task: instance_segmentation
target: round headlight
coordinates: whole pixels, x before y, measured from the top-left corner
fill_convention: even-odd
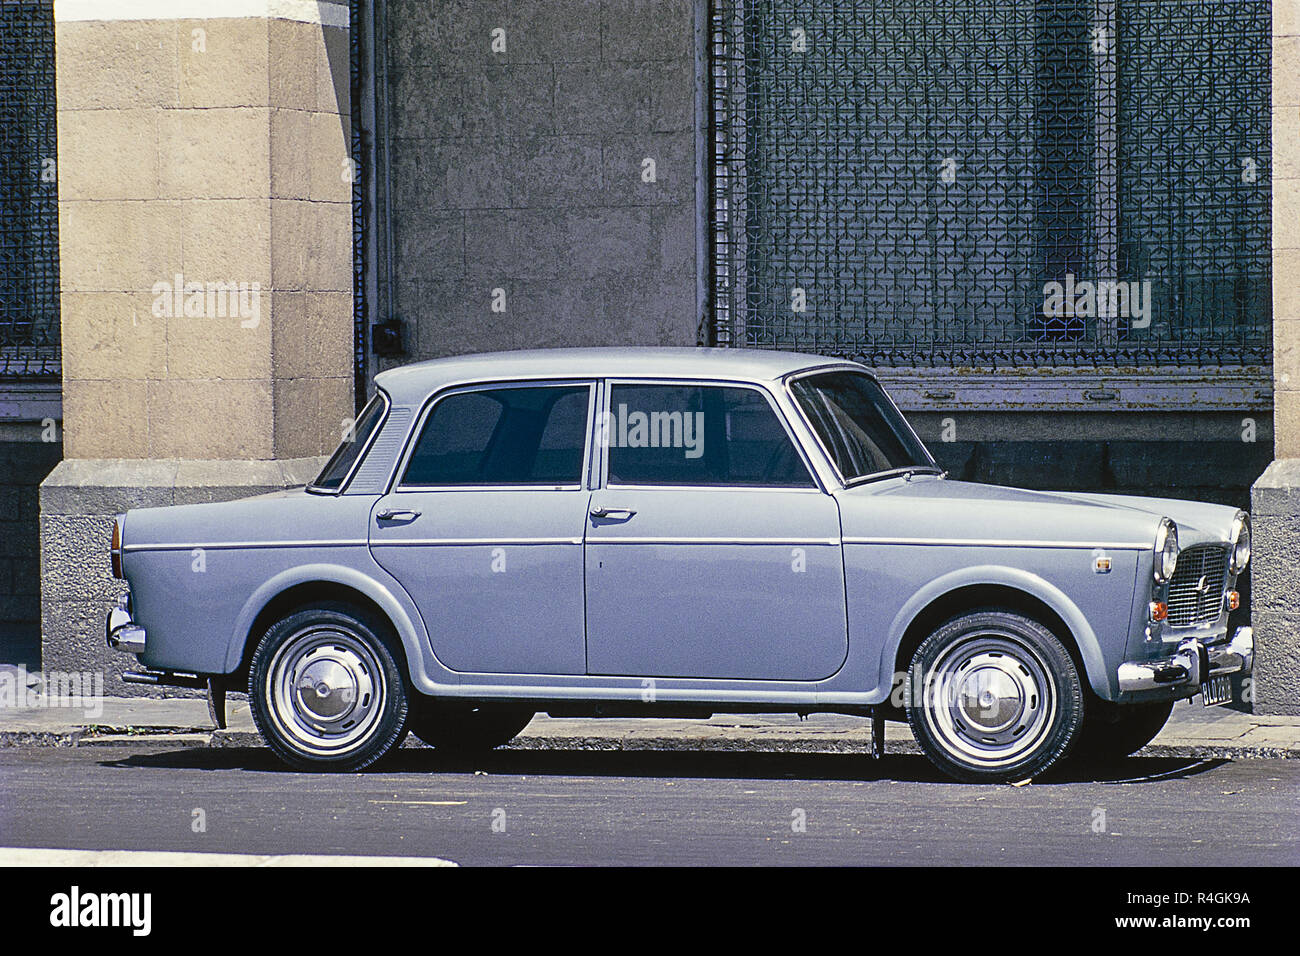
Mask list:
[[[1231,570],[1233,574],[1238,574],[1244,570],[1250,559],[1251,553],[1251,524],[1249,516],[1244,512],[1239,512],[1234,519],[1232,530],[1232,551]]]
[[[1156,582],[1163,583],[1171,578],[1175,570],[1179,552],[1177,529],[1176,524],[1170,519],[1166,517],[1161,519],[1155,542],[1155,567],[1154,574]]]

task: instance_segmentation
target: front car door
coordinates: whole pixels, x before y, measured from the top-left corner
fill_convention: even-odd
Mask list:
[[[482,385],[440,394],[426,412],[392,488],[374,507],[370,523],[370,545],[376,560],[402,584],[419,608],[439,660],[451,670],[474,673],[579,675],[585,673],[583,586],[583,532],[590,496],[587,483],[594,381]]]
[[[811,681],[829,677],[839,669],[847,655],[845,595],[838,504],[821,489],[767,392],[741,383],[610,381],[598,427],[603,481],[592,497],[586,532],[587,670],[594,675]]]

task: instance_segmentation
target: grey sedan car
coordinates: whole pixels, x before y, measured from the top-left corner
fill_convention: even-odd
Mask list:
[[[1250,552],[1250,518],[1231,507],[1155,498],[1036,492],[948,479],[869,370],[853,362],[766,351],[691,349],[581,349],[466,356],[408,365],[376,376],[374,395],[317,479],[308,486],[231,502],[132,510],[114,521],[111,562],[130,592],[107,620],[107,642],[140,658],[128,681],[207,688],[220,721],[226,689],[247,689],[256,725],[273,751],[294,767],[356,771],[385,756],[410,732],[438,749],[465,752],[503,745],[539,711],[566,716],[705,716],[721,712],[834,712],[871,718],[880,742],[885,719],[906,720],[932,762],[962,781],[1009,781],[1035,776],[1072,753],[1120,757],[1152,740],[1177,700],[1200,694],[1207,704],[1230,699],[1229,677],[1251,672],[1252,632],[1227,625]]]

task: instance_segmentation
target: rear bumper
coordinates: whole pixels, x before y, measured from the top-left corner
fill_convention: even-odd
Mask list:
[[[106,644],[112,649],[137,655],[141,654],[146,650],[147,636],[145,629],[134,622],[130,608],[130,600],[128,596],[108,613],[105,624]]]
[[[130,595],[120,600],[119,605],[108,613],[105,624],[106,643],[112,649],[136,655],[143,654],[147,646],[147,634],[144,628],[135,623],[132,616]],[[146,668],[141,670],[127,670],[120,675],[123,683],[156,686],[171,686],[196,689],[209,688],[209,678],[193,673],[179,673]]]
[[[1253,629],[1247,626],[1237,629],[1230,641],[1211,647],[1194,638],[1183,641],[1172,656],[1138,662],[1125,662],[1120,665],[1118,675],[1120,692],[1125,693],[1183,687],[1194,688],[1214,677],[1234,674],[1248,676],[1253,670]]]

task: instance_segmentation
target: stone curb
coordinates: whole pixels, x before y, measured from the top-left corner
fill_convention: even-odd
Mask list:
[[[828,740],[823,736],[727,735],[524,735],[502,748],[506,751],[636,752],[641,751],[727,753],[818,754],[870,754],[870,736]],[[177,732],[165,730],[91,735],[79,730],[68,733],[0,732],[0,748],[84,747],[89,746],[122,747],[143,744],[201,748],[265,748],[259,734],[249,731],[195,732],[191,729]],[[1137,756],[1189,759],[1300,759],[1300,747],[1190,743],[1147,745]],[[887,749],[889,755],[922,753],[913,739],[889,739]],[[417,741],[408,740],[407,746],[422,747]]]

